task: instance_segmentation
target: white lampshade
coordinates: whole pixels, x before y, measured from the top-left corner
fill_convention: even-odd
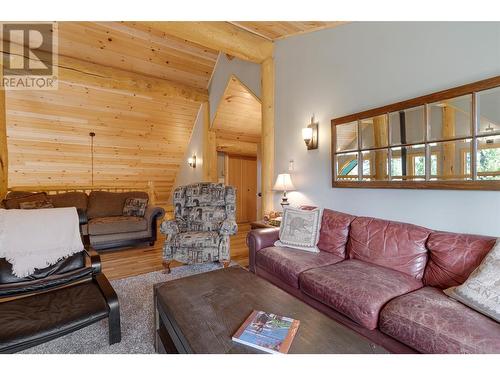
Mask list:
[[[302,136],[304,141],[310,141],[312,139],[313,135],[313,129],[309,127],[305,128],[302,128]]]
[[[286,173],[284,174],[279,174],[277,177],[273,190],[278,191],[288,191],[295,190],[295,188],[292,182],[290,174]]]

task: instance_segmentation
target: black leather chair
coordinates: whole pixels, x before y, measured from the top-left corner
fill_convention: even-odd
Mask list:
[[[51,266],[38,270],[28,277],[19,278],[12,274],[12,265],[3,258],[0,258],[0,353],[13,353],[51,340],[77,330],[103,319],[108,318],[110,345],[121,341],[120,315],[118,298],[113,288],[101,270],[100,256],[90,246],[88,236],[82,236],[86,250],[66,258]],[[86,217],[83,211],[79,211],[80,225],[86,224]]]

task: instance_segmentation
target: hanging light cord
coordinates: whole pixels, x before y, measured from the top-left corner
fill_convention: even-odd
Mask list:
[[[95,134],[94,132],[90,132],[89,135],[91,138],[91,186],[93,189],[94,183],[94,140]]]

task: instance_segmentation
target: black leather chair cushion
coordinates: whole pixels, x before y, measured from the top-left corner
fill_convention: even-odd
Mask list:
[[[104,318],[108,316],[108,305],[95,281],[89,281],[83,283],[53,291],[6,302],[0,303],[0,352],[7,350],[13,351],[45,342],[73,331]]]
[[[65,258],[54,265],[41,269],[37,269],[33,274],[23,278],[19,278],[12,274],[12,265],[4,258],[0,258],[0,284],[4,284],[25,282],[43,279],[49,276],[62,274],[85,267],[85,252],[82,251],[69,257]]]
[[[86,267],[67,272],[63,274],[54,274],[42,279],[38,279],[18,283],[0,284],[0,298],[15,296],[20,296],[24,294],[28,294],[39,291],[41,292],[63,285],[83,279],[90,279],[92,272],[92,267]]]

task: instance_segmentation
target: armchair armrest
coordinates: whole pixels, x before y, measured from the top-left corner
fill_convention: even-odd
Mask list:
[[[167,237],[172,236],[180,232],[180,230],[178,224],[176,220],[166,220],[164,221],[163,221],[160,227],[160,232],[166,235]]]
[[[238,227],[236,221],[233,219],[225,219],[222,223],[219,232],[222,235],[229,235],[227,236],[235,235],[238,231]]]
[[[252,230],[248,233],[246,241],[247,245],[249,249],[249,267],[250,271],[255,272],[255,263],[256,253],[262,249],[268,247],[273,246],[275,241],[279,240],[279,227],[275,228],[264,228]]]
[[[90,259],[90,263],[92,270],[92,274],[96,274],[100,273],[102,269],[100,256],[95,249],[93,249],[90,245],[86,245],[84,244],[85,249],[84,250],[86,254]]]

